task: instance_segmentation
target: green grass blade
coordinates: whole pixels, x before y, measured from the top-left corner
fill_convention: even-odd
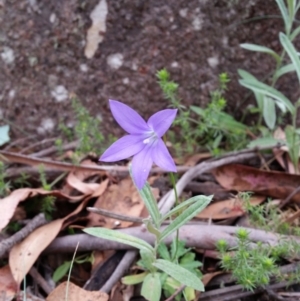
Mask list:
[[[83,231],[91,235],[105,239],[129,245],[138,249],[153,252],[154,250],[152,246],[143,240],[140,239],[130,235],[116,231],[111,229],[101,228],[85,228]]]
[[[282,45],[288,54],[294,66],[300,83],[300,60],[296,50],[294,46],[286,35],[282,33],[279,34],[280,41]]]

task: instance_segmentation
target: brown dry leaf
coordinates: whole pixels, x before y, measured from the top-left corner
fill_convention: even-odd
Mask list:
[[[11,272],[9,265],[6,265],[0,269],[0,296],[4,296],[7,298],[12,298],[16,294],[18,289],[18,285],[14,279]]]
[[[68,184],[72,187],[85,195],[90,195],[94,193],[94,191],[98,189],[99,188],[99,184],[97,183],[86,183],[77,178],[75,174],[71,172],[72,173],[69,173],[66,180]]]
[[[197,218],[208,219],[225,219],[230,218],[239,217],[245,214],[245,212],[243,208],[243,202],[241,199],[237,198],[233,198],[228,200],[222,201],[215,203],[212,204],[207,207],[196,216]],[[254,197],[256,196],[252,197],[251,197],[250,201],[251,205],[260,205],[266,198],[267,197],[261,196]]]
[[[85,48],[84,53],[87,58],[90,59],[93,57],[98,47],[98,44],[102,42],[106,31],[106,19],[108,11],[108,8],[106,0],[101,0],[96,6],[92,12],[91,11],[90,17],[92,21],[92,24],[87,33],[87,39]]]
[[[188,157],[184,165],[189,166],[194,166],[201,160],[202,160],[206,159],[211,158],[211,153],[202,153],[198,154],[195,154],[191,156]]]
[[[144,207],[144,204],[130,177],[121,180],[118,185],[114,184],[109,186],[102,196],[99,197],[94,205],[94,207],[108,210],[113,212],[119,214],[129,215],[135,217],[139,217]],[[133,224],[132,222],[124,221],[119,221],[115,219],[106,217],[90,212],[88,216],[89,220],[88,226],[101,226],[109,228],[115,228],[116,226],[124,228],[129,226]]]
[[[46,299],[46,301],[60,301],[64,300],[73,301],[107,301],[109,297],[106,293],[99,291],[89,291],[85,290],[70,282],[63,282],[54,290],[50,293],[50,294]],[[67,291],[67,296],[66,294]]]
[[[293,175],[282,172],[272,171],[264,171],[254,168],[237,164],[233,164],[220,167],[214,170],[213,173],[220,185],[229,190],[244,191],[250,191],[276,198],[284,199],[290,195],[293,191],[299,187],[300,179],[300,175]],[[300,202],[300,192],[292,198],[293,201]]]
[[[84,207],[89,199],[87,199],[79,205],[76,210],[71,213],[67,216],[61,219],[55,220],[36,229],[21,242],[12,248],[9,254],[9,264],[14,278],[19,285],[24,277],[28,272],[33,265],[36,260],[41,253],[54,239],[63,227],[67,224],[69,219],[80,212]]]
[[[58,197],[62,197],[68,199],[77,200],[75,201],[80,200],[83,198],[82,196],[78,197],[72,197],[64,194],[59,191],[49,191],[42,189],[21,188],[21,189],[14,190],[10,195],[2,199],[0,199],[0,210],[1,214],[0,219],[0,231],[8,224],[13,215],[18,204],[28,198],[33,197],[40,194],[43,195],[53,195]]]
[[[205,287],[215,276],[222,274],[224,274],[224,272],[222,271],[216,271],[218,272],[208,273],[204,275],[203,274],[202,281]]]

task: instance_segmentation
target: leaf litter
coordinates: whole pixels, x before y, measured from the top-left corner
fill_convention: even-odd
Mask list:
[[[99,226],[111,229],[128,228],[136,226],[134,222],[99,215],[93,212],[86,212],[85,208],[91,206],[113,212],[121,215],[135,217],[148,217],[144,205],[130,178],[123,173],[112,176],[108,171],[101,170],[96,162],[90,159],[83,159],[79,165],[66,165],[69,171],[61,182],[51,190],[46,190],[40,187],[32,187],[15,189],[9,194],[0,200],[0,208],[1,212],[0,223],[1,229],[5,231],[22,204],[29,204],[33,197],[40,196],[43,203],[43,196],[55,196],[59,205],[69,208],[62,218],[59,212],[54,212],[52,221],[35,229],[19,243],[14,245],[8,255],[9,265],[4,265],[0,270],[0,292],[12,297],[18,292],[20,285],[30,270],[40,259],[47,263],[47,257],[43,253],[56,237],[63,237],[68,235],[68,231],[74,231],[81,234],[80,229],[87,227]],[[205,224],[213,222],[224,221],[234,226],[237,219],[249,216],[243,201],[237,193],[248,191],[255,193],[248,201],[251,206],[260,206],[270,197],[279,199],[276,204],[273,200],[273,206],[278,206],[282,200],[286,199],[298,186],[300,176],[294,174],[290,168],[285,171],[264,170],[239,164],[224,164],[211,171],[215,178],[214,185],[231,192],[233,197],[212,202],[209,206],[197,215],[195,222],[200,221]],[[68,300],[108,300],[109,296],[105,293],[100,291],[88,291],[77,285],[71,277],[72,281],[58,282],[55,288],[49,296],[45,296],[45,300],[63,300],[68,289]],[[204,153],[181,159],[177,161],[193,168],[210,158],[210,154]],[[104,264],[114,251],[94,251],[94,263],[90,265],[88,273],[92,274],[92,268]],[[207,270],[203,267],[202,271],[204,274],[203,281],[206,287],[212,279],[222,276],[223,272],[213,264],[214,268],[207,266]],[[300,209],[296,207],[282,212],[282,220],[290,223],[294,222],[299,215]],[[17,162],[21,162],[34,166],[38,165],[39,159],[32,160],[29,156],[15,154],[8,156],[11,163],[15,157]],[[159,189],[154,187],[157,179],[163,176],[159,174],[149,179],[158,201],[161,197]],[[113,292],[118,291],[118,297],[126,298],[126,290],[119,284],[115,284]],[[210,257],[217,258],[216,251],[209,250],[201,252],[201,256],[207,256],[206,261],[210,263]],[[281,166],[285,166],[282,150],[280,154],[274,149],[274,156]],[[46,163],[53,167],[61,165],[57,161],[52,165],[51,160],[40,158],[41,165]],[[297,207],[300,200],[300,194],[296,194],[290,199]],[[197,185],[197,179],[194,180],[191,190],[184,192],[188,195],[193,195],[193,190]],[[13,220],[20,221],[25,216],[20,215]],[[129,291],[131,297],[133,292]]]

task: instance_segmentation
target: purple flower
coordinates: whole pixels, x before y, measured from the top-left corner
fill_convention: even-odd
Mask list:
[[[118,140],[107,149],[100,158],[100,161],[109,162],[115,162],[133,156],[132,165],[132,173],[134,181],[138,189],[142,189],[145,184],[153,163],[153,162],[164,170],[169,171],[176,172],[176,166],[170,154],[161,138],[169,128],[176,116],[177,110],[175,109],[168,109],[160,111],[151,116],[146,124],[144,120],[139,114],[128,106],[118,101],[113,100],[109,100],[111,112],[117,122],[128,134]]]

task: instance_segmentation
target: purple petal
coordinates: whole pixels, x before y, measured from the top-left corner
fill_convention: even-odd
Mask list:
[[[156,165],[167,171],[177,172],[176,166],[173,159],[170,154],[162,139],[158,139],[157,143],[156,144],[152,149],[151,155],[153,160]]]
[[[149,131],[149,128],[147,124],[141,116],[135,111],[128,106],[118,101],[113,100],[109,100],[110,108],[113,115],[118,124],[127,132],[130,134],[140,134],[146,131]]]
[[[147,124],[156,132],[159,137],[162,137],[165,133],[170,127],[176,116],[177,110],[178,109],[167,109],[158,112],[151,116],[148,121]]]
[[[153,163],[151,156],[151,147],[147,146],[149,147],[146,147],[140,152],[133,157],[132,164],[132,173],[135,184],[139,190],[142,189],[146,182],[151,168]]]
[[[113,162],[125,159],[134,155],[141,151],[145,146],[143,142],[144,137],[141,135],[126,135],[115,142],[103,153],[99,160],[100,161],[109,162]]]

